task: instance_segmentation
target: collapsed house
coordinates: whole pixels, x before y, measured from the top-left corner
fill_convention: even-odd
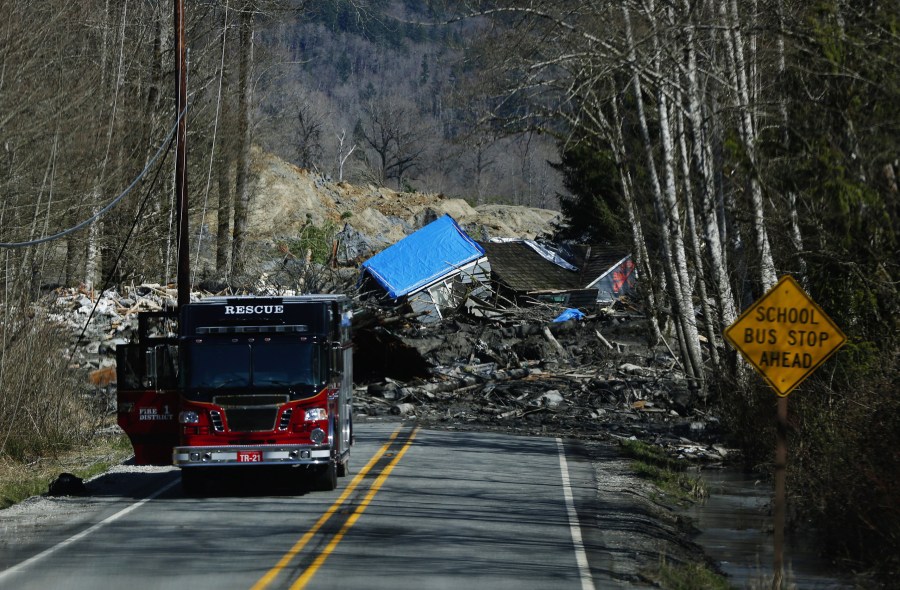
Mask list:
[[[582,280],[587,281],[586,288],[597,290],[597,304],[607,304],[626,296],[635,295],[637,277],[636,268],[631,255],[618,248],[600,245],[590,245],[583,248],[583,252],[581,268]]]
[[[582,246],[568,250],[565,257],[549,247],[531,240],[512,238],[497,238],[487,242],[476,242],[447,214],[365,261],[361,266],[360,288],[364,296],[373,296],[385,303],[408,307],[426,323],[438,321],[448,312],[466,306],[472,314],[490,316],[504,307],[545,303],[562,307],[589,310],[633,292],[636,275],[630,255],[614,248],[599,246]]]
[[[492,283],[498,296],[519,306],[525,306],[539,301],[572,308],[594,308],[597,290],[584,288],[579,269],[548,248],[532,240],[508,239],[496,239],[481,244],[491,262]]]
[[[439,321],[445,312],[459,308],[470,294],[483,297],[489,294],[490,267],[483,248],[462,230],[452,217],[444,215],[365,261],[361,266],[360,288],[362,293],[400,305],[407,305],[425,322]]]
[[[591,309],[600,304],[607,304],[633,292],[636,278],[634,264],[630,255],[612,247],[596,246],[582,246],[572,249],[567,258],[546,246],[530,240],[512,239],[495,239],[482,244],[491,263],[492,283],[497,293],[519,305],[537,302],[552,303],[570,308]]]

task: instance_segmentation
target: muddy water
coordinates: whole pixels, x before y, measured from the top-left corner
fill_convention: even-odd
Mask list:
[[[738,469],[704,470],[702,474],[711,495],[708,500],[687,510],[686,515],[690,517],[701,532],[695,540],[711,558],[717,561],[733,586],[744,589],[771,589],[773,565],[773,520],[771,514],[771,503],[775,495],[771,482],[757,480],[739,470]],[[818,556],[812,539],[786,533],[784,559],[786,588],[824,590],[854,588],[850,581],[842,580],[836,569]]]

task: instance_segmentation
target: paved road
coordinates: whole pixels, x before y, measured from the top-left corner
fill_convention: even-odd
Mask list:
[[[183,496],[175,469],[114,474],[91,484],[91,497],[46,501],[20,513],[0,514],[0,589],[45,589],[207,589],[415,589],[472,588],[525,590],[607,588],[619,585],[597,577],[602,570],[594,550],[582,546],[578,514],[589,514],[596,488],[591,463],[563,451],[564,447],[557,439],[513,437],[496,434],[427,431],[397,424],[357,425],[351,476],[341,479],[335,492],[301,492],[246,480],[204,499]]]

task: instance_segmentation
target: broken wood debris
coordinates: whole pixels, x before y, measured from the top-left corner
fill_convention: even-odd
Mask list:
[[[374,374],[357,376],[369,380],[368,386],[357,390],[353,411],[363,419],[390,416],[414,419],[427,426],[461,429],[494,429],[513,432],[585,437],[638,437],[657,444],[668,443],[672,453],[720,461],[724,455],[710,448],[704,453],[689,453],[682,448],[687,444],[706,449],[706,440],[717,427],[714,419],[696,414],[697,398],[666,348],[650,348],[651,336],[643,317],[631,310],[620,314],[608,309],[580,320],[553,324],[554,309],[508,308],[496,317],[473,317],[462,314],[425,327],[407,318],[389,323],[392,350],[401,349],[424,370],[407,375],[387,359]],[[378,355],[378,351],[357,347],[356,356]],[[705,425],[703,429],[691,428],[695,422]],[[376,321],[366,328],[375,329]]]

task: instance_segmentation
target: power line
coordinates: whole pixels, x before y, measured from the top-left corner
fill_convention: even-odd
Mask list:
[[[80,230],[91,224],[114,207],[131,192],[131,191],[143,178],[147,174],[168,145],[174,135],[181,120],[185,116],[186,108],[179,116],[171,130],[153,157],[133,181],[112,201],[89,218],[72,227],[50,236],[23,242],[0,242],[0,248],[21,248],[41,244],[61,238]]]
[[[76,347],[73,348],[69,358],[69,363],[71,363],[75,353],[78,343],[81,343],[85,333],[98,307],[104,293],[109,286],[117,269],[122,257],[135,229],[141,218],[150,199],[149,198],[163,168],[161,165],[157,170],[150,184],[131,225],[121,245],[111,269],[105,280],[94,304],[76,341]],[[165,154],[167,155],[173,142],[172,134],[170,134],[165,144],[161,148],[165,147]]]

